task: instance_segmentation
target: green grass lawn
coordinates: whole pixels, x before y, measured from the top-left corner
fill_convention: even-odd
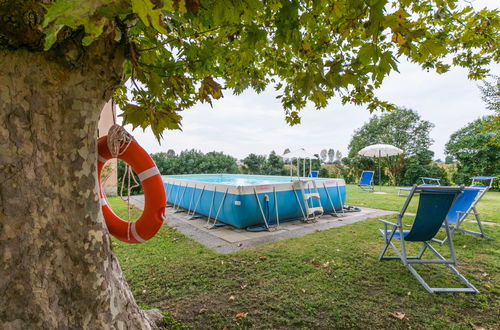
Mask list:
[[[166,312],[165,326],[169,328],[220,329],[225,328],[298,328],[302,329],[319,328],[440,328],[469,329],[474,325],[498,329],[500,317],[500,257],[500,226],[485,225],[488,234],[498,239],[489,241],[466,235],[458,234],[454,237],[460,270],[482,293],[477,295],[459,293],[429,294],[399,261],[378,262],[377,258],[383,242],[375,231],[382,226],[374,218],[358,223],[272,243],[226,255],[219,254],[165,226],[156,237],[145,243],[134,245],[114,241],[113,245],[127,279],[139,304],[144,308],[159,308]],[[389,193],[385,195],[358,193],[354,186],[348,186],[348,204],[399,211],[405,197],[397,197],[395,188],[383,187]],[[451,273],[443,266],[425,266],[419,268],[431,285],[453,285],[456,281],[451,281]],[[478,210],[484,213],[485,220],[500,223],[499,215],[500,193],[488,192]],[[110,203],[117,214],[126,214],[123,202],[116,198],[109,198]],[[396,312],[405,313],[404,321],[389,315]],[[249,313],[243,318],[236,318],[237,313]]]

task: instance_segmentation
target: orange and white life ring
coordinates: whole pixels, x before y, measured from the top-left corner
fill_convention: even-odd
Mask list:
[[[107,140],[107,136],[103,136],[97,140],[98,150],[98,178],[100,193],[101,206],[103,214],[108,230],[113,236],[122,241],[130,243],[140,243],[148,240],[154,236],[159,230],[163,223],[163,215],[166,204],[166,196],[162,179],[158,169],[154,162],[144,149],[135,141],[131,141],[128,147],[123,146],[124,152],[117,157],[129,164],[140,179],[144,192],[144,209],[142,214],[137,221],[130,223],[118,217],[112,210],[108,204],[101,183],[101,175],[102,169],[106,161],[113,158],[108,148]]]

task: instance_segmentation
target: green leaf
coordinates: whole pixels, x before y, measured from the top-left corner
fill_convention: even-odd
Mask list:
[[[378,60],[378,48],[376,44],[368,43],[370,44],[366,44],[361,47],[358,53],[358,59],[359,59],[361,63],[365,64],[376,63]]]
[[[125,107],[128,120],[141,127],[152,126],[157,137],[163,129],[178,129],[180,118],[177,113],[199,102],[210,102],[222,96],[222,87],[217,80],[237,95],[250,87],[258,92],[263,91],[270,82],[277,84],[288,124],[300,123],[300,110],[310,101],[323,108],[334,95],[340,95],[341,102],[363,105],[370,111],[392,109],[393,105],[375,97],[375,91],[389,74],[399,66],[395,56],[420,64],[423,69],[433,68],[440,73],[450,70],[451,66],[442,63],[444,57],[452,59],[452,65],[467,68],[471,79],[485,77],[490,63],[498,60],[498,33],[500,22],[498,10],[473,11],[470,7],[458,8],[455,0],[421,1],[404,0],[389,2],[385,0],[279,0],[213,1],[187,0],[55,0],[46,6],[47,11],[43,24],[46,37],[44,43],[46,50],[58,41],[58,33],[63,26],[73,29],[84,29],[82,42],[85,47],[104,35],[109,36],[109,51],[123,51],[123,44],[126,48],[126,58],[124,66],[124,80],[131,77],[136,84],[127,84],[128,90],[120,89],[118,102]]]
[[[162,94],[164,86],[163,86],[161,77],[156,73],[155,72],[151,72],[149,76],[148,87],[155,96],[160,97]]]
[[[132,11],[137,14],[145,26],[149,26],[150,24],[148,17],[148,14],[153,11],[153,4],[148,0],[131,0],[132,7]]]

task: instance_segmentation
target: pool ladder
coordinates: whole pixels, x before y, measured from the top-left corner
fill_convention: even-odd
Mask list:
[[[302,210],[301,202],[297,199],[300,207],[304,217],[304,222],[310,222],[315,220],[317,216],[321,216],[324,214],[324,210],[321,204],[320,196],[315,180],[298,180],[293,183],[300,188],[302,194],[304,207],[306,210]],[[314,189],[314,192],[311,192],[309,185],[311,182]],[[314,202],[315,198],[318,202],[318,206],[314,206]],[[307,185],[308,193],[305,192],[306,184]]]

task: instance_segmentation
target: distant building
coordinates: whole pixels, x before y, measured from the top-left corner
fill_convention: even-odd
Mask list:
[[[117,195],[117,187],[118,183],[117,178],[117,159],[110,159],[106,164],[102,172],[101,178],[104,191],[108,195]],[[116,105],[112,99],[104,106],[101,112],[99,121],[98,126],[98,137],[107,135],[109,129],[112,125],[116,123]]]

